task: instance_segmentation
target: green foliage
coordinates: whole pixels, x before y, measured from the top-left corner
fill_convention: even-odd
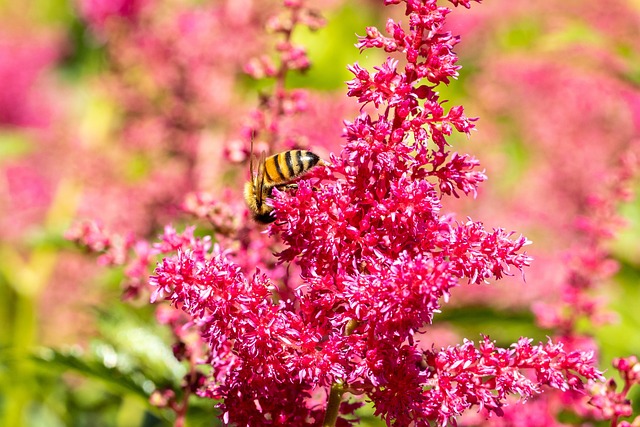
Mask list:
[[[181,380],[187,369],[174,358],[168,345],[167,332],[151,320],[152,310],[137,310],[123,304],[116,304],[97,312],[100,339],[93,340],[86,351],[76,346],[62,349],[41,348],[28,358],[33,367],[31,378],[38,384],[39,394],[31,395],[32,419],[26,420],[25,425],[122,426],[138,425],[146,427],[173,425],[173,415],[171,411],[158,409],[148,403],[152,393],[159,389],[179,390]],[[216,424],[214,402],[195,398],[189,400],[188,426],[210,426]],[[24,384],[31,388],[34,384]]]
[[[637,266],[619,260],[622,267],[615,284],[607,288],[606,295],[602,295],[609,304],[609,308],[617,318],[611,323],[594,329],[595,336],[600,344],[601,358],[603,367],[610,367],[613,358],[640,354],[640,336],[637,332],[640,328],[640,314],[635,303],[628,303],[632,301],[640,301],[640,271]]]
[[[172,413],[154,408],[148,402],[151,393],[158,388],[179,389],[179,382],[186,369],[172,356],[165,337],[161,336],[164,331],[158,327],[148,327],[143,324],[143,318],[150,322],[148,313],[139,312],[121,304],[111,305],[108,311],[99,312],[99,328],[101,339],[92,341],[87,351],[76,347],[62,349],[42,348],[30,356],[37,369],[36,377],[41,378],[65,404],[53,411],[63,425],[170,425]],[[30,404],[44,408],[49,408],[49,401],[43,396]],[[54,415],[49,409],[48,417]],[[120,420],[129,420],[123,424]]]
[[[65,372],[72,371],[88,379],[97,380],[102,382],[115,393],[119,395],[131,395],[146,400],[155,388],[155,383],[148,378],[133,364],[129,355],[117,352],[113,347],[103,342],[96,342],[87,356],[80,349],[56,350],[47,348],[43,349],[33,356],[33,360],[50,373],[57,372],[61,374]]]
[[[533,316],[530,311],[523,309],[519,311],[514,309],[502,310],[493,307],[477,305],[473,306],[455,307],[447,306],[443,312],[438,314],[434,320],[434,325],[445,325],[454,329],[460,335],[476,341],[483,335],[488,335],[502,346],[507,346],[516,341],[522,336],[526,336],[538,341],[546,342],[546,333],[535,326]]]
[[[287,83],[292,87],[303,87],[321,90],[344,90],[346,81],[354,77],[347,69],[346,65],[358,62],[363,66],[369,68],[382,61],[378,50],[369,50],[361,55],[355,47],[356,36],[364,28],[375,22],[373,8],[367,8],[348,2],[339,9],[334,11],[326,16],[327,26],[316,32],[312,32],[305,28],[301,28],[294,33],[294,42],[306,46],[312,65],[311,69],[303,75],[293,74]]]
[[[23,132],[2,130],[0,132],[0,165],[9,160],[18,158],[32,151],[33,148],[27,135]]]

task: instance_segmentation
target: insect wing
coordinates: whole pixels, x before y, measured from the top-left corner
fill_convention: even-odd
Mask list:
[[[265,165],[265,159],[266,155],[265,151],[262,151],[258,163],[258,168],[257,173],[254,180],[254,185],[256,196],[257,206],[262,206],[264,193],[263,191],[264,187]]]

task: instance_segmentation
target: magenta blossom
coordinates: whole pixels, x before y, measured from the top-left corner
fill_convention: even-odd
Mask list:
[[[340,331],[327,318],[309,319],[313,314],[299,310],[289,301],[273,302],[271,295],[277,288],[263,275],[257,274],[249,281],[217,246],[209,253],[210,245],[203,241],[194,243],[200,250],[178,250],[177,255],[163,259],[151,281],[156,288],[153,298],[163,297],[172,301],[193,318],[210,350],[214,378],[200,394],[221,399],[225,421],[245,425],[265,425],[265,415],[282,420],[277,425],[316,425],[322,414],[321,408],[308,407],[310,395],[318,385],[326,387],[339,378],[353,390],[368,391],[369,396],[376,404],[377,413],[389,420],[396,419],[404,426],[411,420],[426,426],[429,420],[436,420],[442,425],[465,410],[476,405],[499,414],[508,394],[517,393],[526,398],[540,392],[543,384],[562,390],[582,388],[580,377],[599,378],[600,374],[593,367],[593,354],[566,351],[559,344],[531,345],[531,340],[522,339],[509,350],[499,348],[487,338],[477,347],[469,341],[458,347],[422,352],[412,345],[394,343],[393,337],[372,341],[358,333],[323,335],[326,331]],[[324,301],[312,301],[300,296],[300,305],[307,308],[328,304],[336,297],[327,292]],[[388,329],[399,329],[392,318],[385,322]],[[372,318],[365,318],[359,322],[373,322]],[[310,417],[316,421],[304,423]]]
[[[478,185],[486,178],[475,158],[452,151],[446,139],[455,131],[469,134],[474,125],[459,105],[446,109],[435,87],[456,77],[459,69],[453,50],[459,39],[443,30],[448,8],[438,7],[435,0],[406,0],[409,28],[390,20],[387,26],[388,38],[372,27],[357,45],[360,49],[380,48],[403,59],[388,58],[373,74],[354,64],[350,69],[356,77],[348,84],[350,95],[378,110],[375,116],[365,113],[345,125],[346,144],[340,155],[331,155],[326,166],[316,168],[297,183],[297,190],[273,191],[272,204],[276,221],[268,228],[271,235],[281,236],[285,247],[278,255],[282,263],[292,262],[301,269],[302,283],[286,290],[259,270],[248,276],[228,252],[200,238],[174,248],[177,252],[159,263],[150,284],[155,288],[152,300],[167,299],[190,315],[210,353],[211,376],[199,391],[202,396],[220,399],[223,422],[236,425],[347,425],[358,404],[341,404],[344,393],[365,396],[374,403],[376,413],[389,424],[422,426],[454,424],[457,416],[474,407],[499,416],[511,393],[527,399],[547,386],[560,390],[582,390],[584,381],[602,377],[593,366],[593,353],[565,349],[554,343],[534,345],[525,337],[507,349],[497,347],[487,336],[477,345],[466,339],[462,345],[425,351],[420,348],[416,334],[430,324],[452,289],[462,283],[483,284],[523,269],[531,260],[522,250],[529,240],[501,229],[487,230],[477,221],[458,222],[442,211],[441,197],[475,194]],[[317,395],[328,396],[326,403],[317,400]]]

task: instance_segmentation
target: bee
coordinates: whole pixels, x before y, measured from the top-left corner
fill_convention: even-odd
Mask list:
[[[307,173],[314,167],[324,165],[324,163],[320,157],[310,151],[297,149],[282,152],[265,158],[265,152],[263,151],[257,163],[257,171],[254,162],[254,156],[251,154],[250,165],[251,180],[246,183],[244,191],[245,200],[255,219],[259,223],[268,224],[276,219],[270,214],[274,209],[265,203],[267,198],[271,197],[273,188],[296,188],[296,184],[290,183],[295,179]],[[251,151],[253,152],[253,140]]]

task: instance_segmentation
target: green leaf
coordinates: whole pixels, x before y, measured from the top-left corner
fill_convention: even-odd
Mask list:
[[[62,351],[49,348],[44,348],[32,356],[37,365],[49,371],[53,370],[61,372],[73,371],[87,378],[98,380],[119,393],[131,394],[147,401],[151,393],[156,389],[156,385],[140,371],[131,367],[126,363],[122,363],[122,355],[117,353],[111,346],[105,344],[96,347],[94,357],[87,357],[76,348]]]
[[[186,373],[186,367],[174,357],[171,347],[167,343],[170,338],[166,328],[157,324],[154,320],[152,312],[136,310],[126,304],[116,304],[109,307],[109,311],[99,311],[98,323],[102,338],[115,348],[122,356],[126,355],[127,359],[121,359],[139,367],[151,378],[157,383],[177,385]]]

